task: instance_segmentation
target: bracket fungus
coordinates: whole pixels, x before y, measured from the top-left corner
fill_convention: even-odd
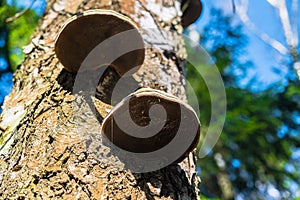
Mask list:
[[[201,14],[202,10],[202,4],[200,0],[182,0],[181,5],[181,9],[183,13],[182,16],[182,23],[181,21],[183,28],[189,27],[188,26],[193,23],[198,19]]]
[[[144,42],[138,29],[133,20],[126,16],[111,10],[96,9],[83,12],[81,15],[71,17],[64,25],[59,33],[55,43],[55,52],[59,60],[67,71],[77,73],[84,62],[89,65],[84,67],[84,70],[94,70],[104,66],[112,66],[121,76],[132,69],[143,64],[145,53],[144,46]],[[101,49],[97,51],[92,60],[86,63],[86,60],[92,51],[101,44],[104,44]],[[114,37],[127,31],[131,31],[126,35],[129,37]],[[133,45],[139,47],[132,50],[125,51]],[[119,48],[123,49],[122,55],[117,53]]]
[[[114,146],[125,151],[138,154],[141,153],[148,153],[161,151],[162,153],[158,155],[166,157],[173,162],[181,162],[197,145],[200,134],[200,123],[196,114],[190,106],[176,97],[158,90],[148,88],[144,88],[137,91],[124,98],[120,103],[118,103],[106,117],[102,124],[101,132],[104,144],[112,147]]]

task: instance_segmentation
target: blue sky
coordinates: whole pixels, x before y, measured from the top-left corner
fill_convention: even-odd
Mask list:
[[[259,84],[255,87],[264,88],[270,86],[270,84],[280,81],[284,84],[285,82],[283,77],[286,75],[288,70],[281,62],[286,58],[263,41],[256,35],[252,31],[245,27],[243,32],[247,35],[249,42],[247,49],[248,57],[254,64],[254,68],[249,70],[249,78],[256,76]],[[252,22],[256,25],[259,30],[264,32],[273,38],[286,45],[282,28],[279,18],[275,9],[265,0],[249,0],[249,9],[248,14]],[[212,7],[216,8],[220,8],[227,14],[231,15],[235,15],[235,19],[240,23],[242,23],[237,15],[233,13],[233,8],[231,0],[202,0],[204,5],[204,9],[202,15],[196,23],[197,29],[200,30],[209,22],[209,11]],[[291,0],[287,0],[287,5],[290,9],[291,5]],[[274,68],[276,69],[277,73],[274,72]],[[298,18],[300,17],[300,13],[299,11]],[[298,27],[299,29],[299,22]]]

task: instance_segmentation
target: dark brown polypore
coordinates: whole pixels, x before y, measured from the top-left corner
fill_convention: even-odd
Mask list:
[[[112,63],[106,63],[102,60],[116,52],[111,51],[118,48],[125,42],[128,46],[128,41],[123,41],[119,38],[115,38],[114,44],[119,44],[112,47],[102,48],[102,52],[98,52],[99,56],[93,57],[99,60],[93,61],[96,66],[85,66],[88,70],[110,65],[114,67],[117,72],[122,75],[135,67],[140,66],[143,62],[145,53],[143,48],[144,44],[143,40],[135,24],[130,18],[111,10],[104,10],[98,9],[84,12],[82,15],[72,17],[64,26],[59,34],[55,44],[55,52],[59,60],[65,68],[65,69],[76,74],[84,61],[91,52],[100,44],[113,36],[130,30],[130,37],[134,42],[135,46],[142,47],[133,51],[129,51],[113,60]]]
[[[200,123],[195,113],[191,107],[179,99],[164,92],[152,89],[142,89],[130,95],[118,104],[103,121],[102,129],[102,133],[105,137],[107,139],[119,148],[130,152],[139,153],[149,153],[160,149],[169,144],[175,138],[177,134],[181,134],[182,139],[186,139],[192,137],[191,144],[183,148],[185,148],[181,155],[178,155],[176,161],[179,162],[186,157],[189,152],[196,148],[200,134]],[[153,130],[156,129],[154,125],[163,122],[163,126],[150,137],[140,137],[147,132],[143,127],[150,126],[151,120],[154,124]],[[149,114],[151,107],[156,105],[159,105],[163,107],[165,115],[159,110],[155,113]],[[140,128],[133,128],[131,123],[126,123],[129,119]]]

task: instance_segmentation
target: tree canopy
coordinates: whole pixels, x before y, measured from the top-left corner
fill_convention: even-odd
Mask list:
[[[247,77],[247,71],[253,65],[250,60],[244,59],[247,54],[247,40],[240,25],[232,25],[231,17],[225,16],[218,10],[212,10],[210,23],[205,27],[201,37],[201,44],[209,53],[220,71],[226,87],[227,105],[226,121],[220,138],[210,154],[204,158],[198,160],[199,172],[202,179],[201,191],[207,196],[228,198],[225,191],[233,188],[232,192],[227,191],[229,196],[239,196],[245,199],[273,197],[270,193],[272,188],[280,193],[280,198],[290,198],[295,196],[291,186],[299,182],[299,160],[295,159],[295,152],[299,150],[300,145],[299,126],[300,94],[299,81],[292,76],[288,79],[288,83],[285,87],[278,83],[274,83],[270,88],[260,92],[253,92],[250,84],[259,84],[254,77],[247,85],[241,85],[240,81]],[[207,126],[211,116],[210,109],[210,100],[207,89],[202,83],[200,75],[195,76],[196,72],[194,67],[187,65],[187,77],[196,89],[200,110],[200,116],[203,127]],[[193,54],[193,49],[189,47],[189,54]]]

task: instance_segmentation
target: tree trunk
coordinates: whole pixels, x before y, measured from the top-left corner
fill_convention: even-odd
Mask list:
[[[10,95],[5,100],[1,117],[0,130],[0,197],[10,199],[47,199],[51,198],[76,199],[197,199],[198,193],[197,186],[199,181],[195,173],[195,163],[192,154],[179,164],[174,164],[154,172],[144,173],[134,173],[124,168],[118,158],[110,153],[109,149],[101,144],[101,136],[98,131],[101,124],[88,116],[93,115],[85,98],[80,93],[74,94],[72,91],[75,75],[63,69],[54,52],[54,45],[57,34],[66,20],[70,17],[89,9],[111,9],[128,16],[135,22],[140,29],[146,45],[145,61],[138,72],[133,76],[140,87],[147,87],[162,90],[186,101],[185,90],[185,80],[182,73],[182,69],[186,55],[182,36],[180,1],[175,0],[48,0],[45,14],[33,36],[32,43],[24,49],[27,54],[23,63],[16,72],[14,78],[14,87]],[[96,101],[100,122],[105,116],[110,105],[105,104],[101,99]],[[148,25],[156,31],[149,31]],[[100,124],[95,128],[95,123]]]

